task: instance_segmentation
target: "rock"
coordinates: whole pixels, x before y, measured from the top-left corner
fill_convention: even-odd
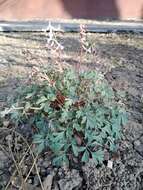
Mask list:
[[[53,190],[59,190],[58,184],[57,184],[54,186],[55,187],[51,189]]]
[[[129,87],[128,89],[128,93],[134,96],[134,98],[137,96],[141,95],[140,94],[137,88],[133,87]]]
[[[46,176],[47,171],[43,166],[42,168],[41,166],[40,171],[41,176]]]
[[[65,177],[65,172],[63,168],[59,168],[58,173],[58,177],[61,179]]]
[[[0,170],[2,170],[6,168],[7,166],[8,158],[4,153],[3,151],[0,151]]]
[[[43,186],[45,190],[51,190],[52,185],[53,181],[53,178],[55,174],[54,172],[50,172],[52,173],[50,174],[46,177],[44,181]]]
[[[29,179],[27,180],[28,184],[32,184],[32,179]]]
[[[61,190],[73,190],[77,188],[78,190],[82,185],[82,179],[79,174],[79,171],[74,169],[73,170],[68,172],[65,177],[64,179],[59,180],[58,185],[59,183],[60,189]]]
[[[16,130],[17,130],[17,132],[21,134],[23,137],[28,138],[32,136],[33,134],[33,132],[31,126],[27,124],[22,124],[24,125],[19,125]]]
[[[12,142],[13,140],[13,139],[12,135],[7,135],[5,139],[7,140],[5,141]]]
[[[26,165],[25,164],[22,168],[23,174],[25,176],[28,174],[29,170],[28,166]]]
[[[35,187],[39,185],[40,183],[38,175],[37,174],[34,178],[33,184]]]
[[[36,187],[33,185],[31,185],[26,183],[25,186],[26,190],[41,190],[41,188],[37,187]]]
[[[48,168],[51,164],[51,161],[45,160],[42,165],[43,165],[44,168]]]
[[[134,141],[140,138],[143,134],[143,125],[133,121],[129,121],[127,125],[125,127],[125,134],[128,140],[130,141]]]
[[[3,124],[4,127],[8,127],[10,123],[9,121],[4,121]]]
[[[134,142],[134,147],[137,152],[141,155],[143,156],[143,135],[142,137]]]
[[[10,178],[11,177],[7,174],[0,174],[0,185],[0,189],[4,189],[2,188],[1,187],[6,186],[6,185],[8,182]]]

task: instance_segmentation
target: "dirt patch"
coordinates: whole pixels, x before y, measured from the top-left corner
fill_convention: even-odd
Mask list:
[[[47,178],[47,176],[51,176],[52,181],[51,185],[52,189],[67,189],[112,190],[142,190],[143,188],[143,108],[143,104],[141,101],[141,97],[143,94],[143,36],[127,34],[123,35],[111,34],[88,34],[89,42],[92,42],[95,54],[91,56],[84,54],[82,60],[83,64],[82,69],[84,70],[88,68],[99,70],[104,73],[107,79],[115,91],[125,91],[126,97],[122,99],[126,106],[129,116],[129,122],[124,128],[124,135],[122,143],[119,146],[119,154],[113,162],[113,169],[109,169],[106,164],[101,167],[97,168],[91,160],[90,162],[81,168],[76,167],[70,171],[64,168],[55,169],[51,166],[50,155],[45,154],[35,160],[43,183]],[[6,97],[14,92],[14,89],[18,86],[20,86],[30,73],[32,66],[39,66],[41,63],[45,65],[53,65],[53,60],[47,52],[46,45],[46,36],[42,33],[0,33],[0,110],[6,105]],[[23,178],[27,175],[33,163],[32,156],[29,152],[26,142],[18,135],[21,134],[26,139],[28,140],[32,132],[27,130],[25,134],[23,130],[17,131],[17,134],[10,130],[6,131],[0,128],[0,184],[3,189],[8,182],[15,170],[14,161],[11,156],[12,152],[19,164],[26,151],[28,151],[27,155],[24,158],[20,169]],[[75,65],[79,60],[78,54],[80,46],[78,34],[72,34],[58,34],[58,37],[65,48],[64,52],[62,54],[62,63],[65,64]],[[34,187],[40,188],[40,182],[37,173],[37,169],[33,168],[25,185],[31,185],[29,186],[24,189],[31,189]],[[14,185],[16,180],[19,181],[19,175],[13,175],[17,178],[13,180]],[[13,189],[19,188],[18,183],[16,188],[13,184]],[[12,147],[8,146],[11,141]],[[73,179],[76,175],[78,180]],[[6,162],[8,158],[10,162]]]

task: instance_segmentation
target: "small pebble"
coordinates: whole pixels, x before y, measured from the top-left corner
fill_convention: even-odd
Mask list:
[[[28,179],[27,182],[28,184],[32,184],[32,179]]]
[[[34,186],[38,186],[40,184],[39,179],[40,178],[36,175],[34,178],[34,183],[33,181],[34,185]]]

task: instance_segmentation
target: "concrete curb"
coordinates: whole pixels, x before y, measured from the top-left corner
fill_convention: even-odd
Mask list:
[[[112,21],[98,21],[74,20],[63,20],[65,21],[57,20],[43,20],[45,21],[39,20],[36,20],[32,21],[0,21],[0,32],[35,32],[48,31],[49,29],[48,27],[50,22],[55,31],[68,32],[79,32],[80,28],[79,27],[80,23],[85,24],[87,32],[109,33],[111,32],[116,33],[116,32],[120,33],[125,32],[139,33],[143,33],[143,22],[137,21],[138,22],[130,21],[118,21],[120,22]]]

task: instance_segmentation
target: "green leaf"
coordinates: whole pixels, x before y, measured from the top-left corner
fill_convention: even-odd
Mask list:
[[[44,141],[43,135],[41,134],[35,134],[33,138],[33,143],[35,144],[39,144]]]
[[[117,122],[113,124],[112,127],[112,131],[113,137],[117,138],[115,139],[120,139],[121,135],[121,125]]]
[[[82,119],[81,124],[84,124],[86,121],[87,119],[85,115]]]
[[[121,121],[122,125],[125,125],[127,123],[128,119],[127,114],[126,113],[122,113],[121,116]]]
[[[114,143],[110,142],[110,151],[115,152],[117,149],[116,145]]]
[[[35,124],[37,129],[39,129],[39,131],[44,133],[45,135],[48,131],[48,127],[49,125],[48,121],[47,124],[41,117],[41,120],[40,121],[36,121],[36,123]]]
[[[44,106],[44,112],[49,113],[51,110],[51,106],[50,108],[49,104],[46,103]]]
[[[38,105],[42,103],[47,101],[47,98],[44,96],[43,96],[39,98],[36,103]]]
[[[41,142],[41,143],[37,145],[36,150],[36,151],[39,155],[45,148],[45,146],[44,142]]]
[[[73,100],[71,99],[67,99],[65,103],[65,108],[67,108],[71,106],[73,104]]]
[[[87,147],[78,147],[77,145],[73,144],[72,145],[72,149],[75,156],[77,157],[79,153],[84,151],[86,148]]]
[[[99,150],[95,152],[92,152],[92,157],[96,163],[102,164],[102,163],[104,160],[104,152],[101,150]]]
[[[65,165],[63,164],[69,165],[69,163],[68,159],[65,154],[64,152],[63,154],[54,158],[52,162],[54,166],[60,166]]]
[[[110,135],[112,133],[111,128],[112,127],[108,124],[106,125],[102,128],[102,131],[108,133]]]
[[[56,144],[52,143],[52,145],[50,147],[55,154],[59,154],[57,153],[60,152],[64,146],[64,144],[60,143],[54,143]]]
[[[54,101],[56,99],[56,95],[53,93],[51,93],[47,95],[47,99],[51,101]]]
[[[32,97],[33,95],[34,97],[35,92],[31,92],[33,93],[28,93],[25,98],[26,99],[28,99]]]
[[[80,110],[76,112],[76,118],[79,119],[82,115],[83,114],[82,111],[81,112]]]
[[[52,134],[55,136],[54,139],[55,142],[59,141],[63,141],[65,138],[65,131],[61,131],[63,132],[59,132]]]
[[[75,156],[77,157],[79,153],[78,147],[77,146],[72,144],[72,149]]]
[[[79,153],[80,152],[83,152],[86,148],[87,147],[82,147],[82,146],[78,148]]]
[[[76,129],[77,131],[81,131],[82,129],[80,125],[76,123],[73,124],[73,129]]]
[[[71,127],[67,127],[66,132],[66,136],[67,138],[72,139],[73,132],[73,128]]]
[[[86,149],[85,152],[83,154],[82,158],[82,162],[88,162],[89,158],[89,153]]]
[[[25,107],[25,111],[28,111],[29,110],[31,106],[30,102],[26,102]]]
[[[95,128],[95,124],[96,122],[93,117],[89,116],[87,118],[86,127],[91,129]]]

